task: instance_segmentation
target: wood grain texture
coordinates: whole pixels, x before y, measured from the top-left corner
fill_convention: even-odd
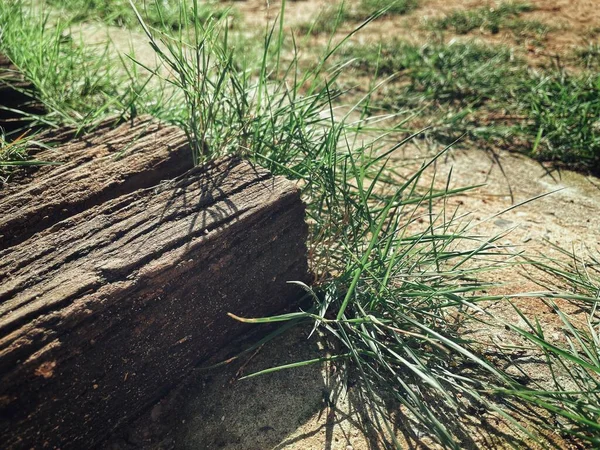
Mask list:
[[[68,140],[72,130],[48,136],[45,140],[63,143],[54,148],[36,153],[35,158],[39,160],[58,162],[63,164],[41,168],[29,177],[23,177],[0,191],[0,249],[15,245],[51,225],[107,200],[136,190],[154,185],[163,179],[169,179],[181,174],[192,167],[192,158],[185,134],[180,128],[162,124],[147,115],[111,128],[115,120],[108,120],[100,125],[94,132],[73,140]]]
[[[77,214],[38,233],[34,238],[0,252],[0,432],[4,448],[90,448],[165,392],[197,364],[247,328],[226,316],[227,311],[244,316],[262,316],[295,307],[300,291],[287,280],[309,281],[306,257],[307,228],[304,221],[304,207],[294,184],[237,159],[226,159],[193,169],[183,178],[116,198]]]

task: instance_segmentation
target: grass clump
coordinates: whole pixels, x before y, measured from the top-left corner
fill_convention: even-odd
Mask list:
[[[408,13],[415,9],[419,6],[419,0],[398,0],[394,1],[386,0],[361,0],[356,15],[366,16],[363,18],[380,10],[385,10],[384,15],[403,15]]]
[[[361,133],[366,129],[373,131],[377,119],[366,116],[361,102],[349,108],[362,116],[359,120],[333,113],[339,93],[332,88],[345,65],[325,66],[337,48],[328,49],[317,66],[302,73],[296,52],[290,64],[277,58],[284,41],[283,31],[274,27],[265,35],[263,56],[258,64],[238,62],[229,45],[226,29],[216,23],[196,28],[195,41],[185,46],[170,34],[161,34],[145,29],[156,53],[180,76],[174,83],[185,95],[184,125],[196,147],[198,160],[228,153],[242,154],[274,172],[298,181],[306,204],[310,233],[311,263],[318,281],[312,286],[303,286],[314,307],[307,311],[266,318],[236,318],[251,323],[311,323],[336,341],[334,355],[284,366],[288,368],[327,361],[351,367],[365,390],[370,407],[383,417],[387,414],[381,398],[393,399],[413,428],[444,447],[459,448],[468,442],[461,418],[472,415],[472,410],[489,409],[523,434],[532,432],[517,424],[489,393],[502,393],[504,403],[513,398],[529,401],[525,395],[513,395],[527,390],[483,354],[480,344],[460,333],[465,321],[471,320],[480,303],[501,299],[484,293],[490,286],[477,280],[478,275],[496,266],[507,254],[497,240],[477,237],[468,221],[447,207],[448,198],[465,190],[449,188],[450,178],[436,190],[435,175],[427,172],[435,163],[435,158],[403,178],[399,173],[399,163],[390,156],[406,142],[388,145],[384,135],[367,138]],[[407,59],[385,69],[390,72],[406,66],[424,92],[440,96],[452,92],[453,74],[464,73],[465,91],[459,98],[485,102],[495,96],[486,84],[473,89],[476,80],[468,78],[470,65],[461,66],[460,58],[432,49],[408,54]],[[389,446],[395,446],[393,424],[384,420],[380,431],[390,439]],[[471,51],[471,61],[487,61],[488,53],[462,48],[461,52]],[[415,63],[426,55],[427,62],[414,71]],[[441,70],[449,61],[450,65],[445,76]],[[510,61],[510,54],[503,54],[503,61]]]
[[[533,154],[540,159],[563,162],[572,167],[588,168],[600,174],[600,75],[594,72],[575,75],[559,72],[551,74],[532,77],[528,84],[528,91],[519,107],[530,119],[530,123],[522,125],[521,129],[532,137],[537,134],[542,138],[541,145],[536,145]]]
[[[572,74],[561,70],[537,71],[530,69],[507,49],[467,43],[435,44],[420,47],[400,42],[392,42],[382,44],[350,47],[345,55],[354,58],[353,65],[360,74],[376,73],[385,76],[396,76],[399,82],[388,85],[388,93],[377,101],[378,106],[387,110],[393,110],[407,106],[418,107],[428,106],[425,113],[437,115],[438,130],[446,129],[444,120],[450,121],[450,129],[466,131],[474,138],[495,136],[501,139],[512,139],[522,150],[542,160],[564,163],[570,167],[594,171],[600,171],[599,121],[600,113],[600,80],[594,71]],[[501,119],[508,118],[508,125],[496,126],[493,113]],[[487,123],[478,122],[478,117],[487,114]]]
[[[383,16],[400,15],[406,14],[417,8],[419,4],[419,0],[398,0],[394,1],[382,0],[361,0],[356,6],[343,1],[335,5],[328,5],[311,20],[307,22],[300,24],[297,28],[301,33],[317,35],[318,34],[331,34],[338,30],[342,24],[349,22],[357,22],[365,20],[370,16],[375,15],[379,17]]]
[[[510,30],[517,38],[521,37],[525,38],[530,37],[537,39],[543,39],[552,29],[552,27],[540,21],[534,20],[522,20],[518,19],[507,23],[506,28]]]
[[[238,62],[229,43],[227,29],[221,22],[205,26],[198,24],[192,41],[184,45],[176,35],[145,29],[152,46],[162,60],[179,76],[171,80],[185,97],[183,124],[200,161],[231,153],[244,155],[274,172],[299,181],[309,222],[311,264],[318,281],[312,286],[302,286],[313,303],[311,311],[260,319],[237,319],[252,322],[310,322],[337,341],[335,356],[294,363],[293,367],[329,360],[354,367],[375,409],[383,415],[385,407],[378,402],[382,395],[389,395],[426,435],[445,446],[459,448],[459,418],[474,403],[495,408],[485,394],[492,388],[513,387],[512,379],[485,360],[473,343],[459,337],[460,323],[470,316],[472,306],[489,298],[480,292],[487,286],[475,280],[476,274],[493,266],[504,252],[494,239],[480,239],[456,213],[443,208],[449,198],[466,190],[449,188],[449,179],[440,190],[427,173],[435,162],[435,157],[406,177],[399,175],[399,163],[390,157],[406,140],[390,145],[385,138],[389,130],[369,138],[362,134],[365,129],[376,130],[378,118],[365,117],[362,101],[352,106],[346,115],[333,112],[339,93],[333,87],[344,65],[326,65],[338,46],[326,50],[318,64],[302,72],[297,54],[286,64],[277,57],[284,42],[283,30],[274,26],[265,36],[262,59]],[[460,376],[463,366],[474,366],[470,379]],[[393,424],[386,422],[381,432],[393,436]],[[353,110],[362,116],[358,119],[351,118]],[[444,419],[447,413],[457,420]]]
[[[81,126],[109,113],[123,110],[128,98],[131,94],[130,83],[125,74],[117,70],[115,62],[110,59],[105,46],[89,47],[73,39],[69,33],[69,24],[61,21],[50,24],[48,15],[43,11],[33,11],[25,7],[23,2],[0,2],[0,21],[3,25],[0,41],[0,51],[7,55],[27,81],[31,82],[35,88],[38,98],[45,106],[48,113],[43,116],[37,116],[31,118],[47,125],[75,124]]]
[[[0,21],[2,28],[0,38],[0,51],[8,57],[26,81],[33,85],[36,101],[44,105],[44,114],[21,113],[29,123],[24,130],[16,130],[7,135],[0,129],[0,145],[0,177],[6,178],[15,166],[47,164],[52,162],[33,161],[29,157],[30,150],[46,146],[36,141],[36,129],[41,128],[73,127],[76,135],[90,130],[102,120],[110,116],[118,120],[144,113],[150,113],[158,116],[170,114],[167,110],[175,110],[173,101],[177,100],[166,90],[153,85],[156,89],[142,99],[139,94],[153,76],[140,73],[137,65],[126,59],[115,56],[107,43],[90,46],[71,34],[71,23],[53,19],[46,10],[32,8],[29,2],[20,1],[0,2]]]
[[[307,22],[301,23],[297,26],[298,33],[307,34],[315,35],[322,34],[332,34],[340,28],[346,22],[353,20],[353,17],[348,6],[344,1],[336,5],[328,5],[311,20]]]
[[[344,55],[353,59],[353,65],[362,74],[375,73],[385,76],[408,76],[410,83],[400,101],[410,100],[415,106],[425,100],[431,99],[441,103],[453,103],[462,106],[480,104],[492,98],[497,98],[500,92],[499,86],[509,93],[515,86],[515,81],[518,77],[519,65],[514,63],[514,57],[510,51],[497,49],[487,46],[454,42],[449,45],[427,45],[421,47],[398,41],[392,41],[379,45],[349,46]]]
[[[48,4],[67,12],[69,19],[75,22],[81,21],[100,20],[107,24],[126,27],[133,27],[138,26],[138,22],[128,0],[46,0]],[[136,5],[147,23],[152,26],[165,26],[169,28],[176,29],[188,26],[190,14],[185,12],[176,1],[156,2],[149,0],[136,0]],[[212,18],[218,19],[229,16],[235,16],[234,10],[226,5],[222,5],[217,1],[204,1],[199,5],[196,19],[205,22]]]
[[[597,330],[597,325],[600,318],[596,307],[590,307],[581,325],[581,319],[565,313],[553,301],[547,304],[554,309],[562,322],[564,329],[562,339],[567,343],[558,343],[547,335],[538,323],[528,322],[528,328],[512,327],[515,332],[535,346],[543,353],[553,378],[553,389],[523,389],[507,392],[558,417],[557,421],[545,426],[551,431],[559,430],[595,448],[600,445],[600,361],[597,357],[600,353],[600,340]]]
[[[590,42],[587,47],[578,49],[576,52],[576,55],[580,63],[587,69],[596,69],[600,68],[600,44],[596,43]]]
[[[540,36],[545,35],[549,30],[548,26],[536,21],[525,21],[518,18],[522,13],[534,11],[535,7],[527,3],[511,2],[503,2],[495,6],[478,8],[473,10],[455,11],[445,17],[431,21],[430,26],[436,30],[452,30],[459,34],[466,34],[477,29],[483,32],[488,32],[494,34],[499,33],[501,29],[508,29],[513,31],[518,34],[534,34]]]

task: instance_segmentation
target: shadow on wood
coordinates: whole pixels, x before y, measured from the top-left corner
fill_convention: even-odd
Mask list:
[[[24,80],[23,76],[5,55],[0,54],[0,131],[9,134],[27,126],[31,121],[28,116],[43,114],[44,108],[35,97],[35,90],[32,84]]]
[[[226,159],[193,169],[180,179],[127,194],[81,212],[38,232],[35,236],[0,252],[0,393],[0,434],[5,448],[90,448],[121,424],[158,399],[195,366],[248,328],[226,316],[227,311],[244,316],[261,316],[296,307],[300,289],[285,282],[292,280],[310,282],[306,258],[307,227],[304,221],[304,208],[297,188],[291,182],[238,159]]]
[[[60,144],[55,148],[36,153],[35,159],[62,163],[60,165],[46,166],[35,171],[26,170],[31,176],[21,175],[19,180],[6,186],[0,193],[0,249],[15,245],[58,222],[112,198],[157,184],[160,180],[169,179],[180,175],[192,167],[192,156],[184,132],[179,128],[162,124],[147,115],[113,128],[114,119],[110,119],[99,125],[95,132],[65,143],[73,130],[45,137]]]

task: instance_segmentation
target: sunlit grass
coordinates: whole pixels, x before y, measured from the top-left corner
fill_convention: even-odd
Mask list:
[[[298,31],[305,34],[331,34],[333,33],[348,23],[356,23],[362,21],[375,14],[379,16],[386,16],[403,15],[411,12],[419,6],[419,0],[397,0],[393,1],[383,0],[361,0],[357,3],[343,1],[336,3],[328,4],[311,19],[297,26]]]
[[[135,27],[139,25],[128,0],[46,0],[48,4],[61,9],[71,21],[100,21],[112,25],[128,27]],[[136,5],[146,21],[153,26],[163,26],[176,29],[185,27],[189,25],[189,15],[182,9],[177,1],[167,1],[158,3],[145,0],[136,0]],[[235,9],[230,5],[215,0],[202,2],[199,6],[196,19],[205,22],[211,18],[222,18],[228,16],[232,17],[236,15]]]
[[[419,109],[428,104],[426,111],[437,116],[438,129],[445,129],[444,119],[450,121],[450,129],[456,133],[467,132],[474,136],[488,137],[495,134],[505,139],[511,136],[528,145],[519,149],[540,159],[562,163],[574,168],[595,171],[600,170],[600,135],[598,131],[600,112],[600,76],[594,71],[578,73],[556,70],[531,69],[508,49],[472,43],[433,44],[420,47],[398,41],[391,41],[382,44],[359,45],[348,47],[344,56],[354,58],[353,66],[359,74],[396,75],[398,81],[389,83],[387,94],[378,100],[377,105],[385,110],[392,111],[408,106]],[[499,126],[493,122],[477,123],[480,111],[496,113],[502,123],[507,117],[510,125]]]
[[[474,9],[461,10],[457,10],[441,18],[429,21],[429,26],[434,29],[439,30],[451,30],[459,34],[465,34],[477,29],[495,34],[504,28],[512,28],[516,22],[515,21],[522,13],[532,11],[535,9],[530,3],[510,2],[502,2]]]
[[[551,380],[550,385],[542,386],[537,383],[531,387],[502,392],[524,400],[542,410],[546,410],[555,420],[540,422],[551,432],[557,431],[594,447],[600,445],[600,313],[597,308],[600,297],[600,255],[594,250],[574,252],[548,243],[548,247],[558,252],[564,259],[551,258],[543,256],[528,258],[528,263],[540,271],[530,273],[529,278],[545,289],[556,290],[558,286],[563,293],[555,293],[545,302],[555,313],[562,330],[559,336],[548,333],[536,318],[528,317],[515,307],[525,326],[508,325],[513,331],[543,355]]]

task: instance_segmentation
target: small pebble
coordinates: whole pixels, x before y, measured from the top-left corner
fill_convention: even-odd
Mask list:
[[[158,420],[161,414],[162,410],[162,408],[160,404],[156,404],[151,411],[151,420],[154,422]]]

